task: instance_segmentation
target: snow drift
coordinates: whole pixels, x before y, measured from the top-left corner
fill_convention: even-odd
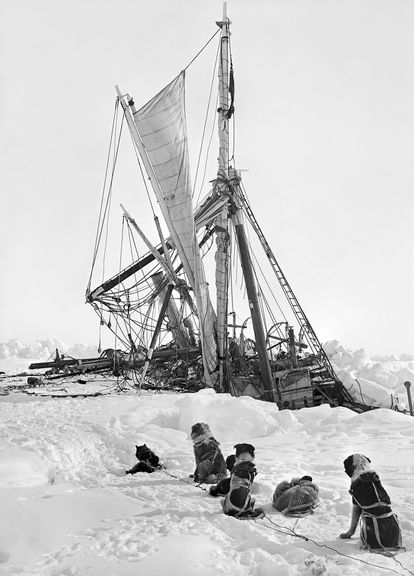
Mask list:
[[[407,552],[398,556],[405,567],[414,566],[414,500],[410,486],[413,474],[414,418],[391,410],[381,409],[359,415],[345,408],[331,408],[327,405],[295,411],[279,411],[276,405],[245,397],[237,398],[205,390],[195,394],[123,394],[81,399],[37,399],[17,393],[4,397],[0,403],[0,468],[2,473],[0,507],[0,574],[32,576],[170,575],[188,576],[241,574],[245,576],[295,575],[372,576],[405,572],[392,559],[359,551],[358,537],[345,542],[337,536],[348,527],[351,508],[348,477],[343,472],[342,459],[354,452],[367,453],[390,494],[395,512],[399,515]],[[241,521],[223,515],[219,501],[194,484],[188,475],[195,469],[190,430],[195,421],[208,422],[225,456],[233,452],[235,443],[247,441],[255,445],[258,473],[254,497],[267,514],[261,521]],[[273,492],[278,481],[310,473],[320,488],[321,503],[315,514],[298,520],[285,518],[270,506]],[[124,472],[134,461],[135,444],[145,443],[159,455],[167,470],[127,477]],[[307,541],[292,535],[290,528],[311,539]],[[16,402],[17,395],[26,401]]]

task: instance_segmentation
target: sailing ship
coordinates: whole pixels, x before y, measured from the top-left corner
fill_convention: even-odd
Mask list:
[[[366,408],[357,403],[341,382],[284,273],[255,216],[234,156],[230,151],[234,136],[232,129],[235,113],[234,75],[230,38],[230,23],[225,3],[215,36],[219,43],[217,55],[218,97],[213,103],[218,141],[218,166],[201,200],[196,200],[195,187],[191,182],[185,101],[186,68],[144,105],[138,109],[132,97],[117,86],[115,110],[91,274],[85,298],[98,314],[101,326],[112,331],[117,338],[112,366],[116,372],[132,380],[137,389],[150,385],[166,389],[179,385],[188,390],[208,387],[237,396],[246,395],[277,403],[282,408],[300,408],[326,402],[333,406],[344,405],[358,410]],[[106,251],[105,238],[123,124],[128,127],[143,183],[142,197],[150,200],[158,237],[156,241],[150,240],[140,223],[122,205],[122,242],[129,243],[129,263],[123,263],[111,277],[93,285],[100,250]],[[262,272],[261,257],[266,264],[269,272]],[[240,295],[234,295],[238,283]],[[243,311],[235,311],[238,304]]]

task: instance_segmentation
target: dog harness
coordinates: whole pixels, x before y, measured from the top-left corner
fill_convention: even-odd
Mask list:
[[[230,489],[226,496],[222,501],[222,507],[225,514],[233,516],[239,519],[256,517],[264,513],[254,509],[254,505],[255,501],[251,499],[250,492],[251,487],[256,471],[254,463],[250,460],[244,458],[237,462],[232,471],[230,481]]]
[[[354,503],[361,509],[360,530],[361,539],[365,548],[374,551],[385,553],[398,550],[402,548],[402,539],[397,515],[391,509],[389,496],[378,480],[364,483],[366,487],[371,487],[372,489],[370,496],[375,498],[374,502],[364,504],[361,502],[362,490],[357,490],[361,493],[358,498],[355,496],[353,487],[350,491]],[[380,491],[375,485],[379,485]]]
[[[251,507],[251,503],[250,490],[251,482],[247,479],[238,477],[233,475],[231,479],[230,490],[226,496],[222,503],[223,511],[227,514],[238,517],[242,515],[247,509]],[[240,489],[245,490],[246,492],[246,497],[243,506],[239,506],[233,502],[231,497],[233,492]]]

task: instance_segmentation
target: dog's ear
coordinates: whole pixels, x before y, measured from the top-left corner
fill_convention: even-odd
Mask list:
[[[371,460],[367,457],[364,455],[364,457],[369,461],[367,462],[371,463]]]
[[[243,453],[249,453],[254,459],[255,448],[253,445],[246,443],[240,443],[233,446],[236,450],[236,457]]]
[[[236,456],[232,454],[233,455],[229,455],[226,459],[226,465],[227,469],[231,472],[234,466],[235,462]]]
[[[345,472],[348,476],[352,477],[354,470],[354,466],[353,455],[351,455],[347,457],[343,462]]]

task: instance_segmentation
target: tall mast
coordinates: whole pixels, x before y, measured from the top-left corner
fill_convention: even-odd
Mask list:
[[[228,307],[227,303],[228,281],[228,250],[229,246],[228,221],[228,206],[226,201],[220,214],[216,220],[216,243],[217,247],[216,256],[216,281],[217,303],[216,307],[217,315],[216,325],[219,366],[219,380],[216,387],[219,391],[229,391],[227,387],[228,376],[225,371],[227,352],[227,317]],[[218,193],[228,195],[229,157],[229,120],[228,116],[229,100],[229,39],[230,33],[229,29],[230,23],[227,16],[227,2],[223,3],[223,19],[216,24],[221,28],[220,51],[218,76],[219,84],[218,128],[219,144],[218,173],[215,187]]]
[[[232,204],[231,217],[235,230],[246,287],[259,361],[262,380],[269,400],[274,400],[274,389],[270,363],[268,358],[263,320],[260,309],[250,253],[244,226],[242,207],[237,197],[240,186],[240,177],[236,170],[229,167],[229,118],[232,114],[229,110],[229,21],[227,17],[227,5],[224,1],[223,10],[223,20],[217,24],[222,28],[219,74],[219,100],[220,104],[218,109],[219,137],[219,162],[217,186],[220,193],[228,195]],[[228,275],[228,204],[217,222],[217,228],[222,231],[217,233],[218,256],[217,261],[216,286],[220,282],[225,285],[225,293],[227,293]],[[220,316],[219,301],[217,305],[217,319],[218,347],[220,363],[220,382],[224,382],[224,358],[227,354],[227,299],[226,304],[222,306],[223,326],[222,344],[220,340]]]
[[[218,123],[219,141],[218,176],[226,180],[228,179],[229,157],[229,122],[228,118],[229,86],[229,49],[230,23],[227,16],[227,2],[223,2],[223,17],[222,21],[217,23],[222,29],[221,38],[220,60],[219,71],[219,94]]]

